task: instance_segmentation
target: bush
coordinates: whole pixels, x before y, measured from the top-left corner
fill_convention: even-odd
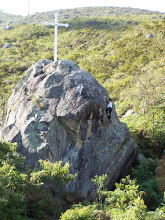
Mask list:
[[[26,219],[26,216],[37,220],[44,219],[59,217],[61,212],[65,210],[68,206],[63,195],[63,186],[75,177],[69,173],[69,162],[63,165],[62,161],[54,163],[51,163],[47,161],[40,160],[40,170],[26,170],[26,168],[23,172],[23,160],[25,159],[16,153],[16,144],[12,144],[4,142],[0,142],[0,215],[3,220],[17,220]],[[55,188],[55,184],[61,187]],[[26,175],[25,170],[28,171]]]
[[[138,198],[139,195],[138,188],[140,186],[136,185],[136,180],[132,180],[131,181],[130,176],[125,177],[127,178],[122,179],[120,183],[117,183],[115,184],[116,188],[114,191],[109,191],[105,192],[106,197],[107,196],[106,200],[106,204],[111,208],[118,208],[124,211],[128,206],[133,206],[134,204],[134,200]]]
[[[139,197],[134,200],[134,205],[132,206],[128,206],[124,211],[120,209],[114,209],[110,210],[111,216],[113,220],[120,220],[118,219],[127,220],[145,220],[146,214],[147,214],[146,211],[146,207],[143,200]]]
[[[4,220],[21,220],[26,219],[24,215],[25,204],[24,195],[17,193],[9,189],[5,189],[7,188],[1,184],[0,185],[0,218]]]
[[[165,191],[164,193],[164,197],[163,202],[160,207],[155,210],[155,212],[153,212],[153,211],[148,213],[146,220],[151,220],[149,219],[158,220],[164,220],[165,218]]]
[[[155,176],[157,164],[158,163],[157,160],[154,160],[150,158],[142,162],[143,163],[134,168],[132,168],[132,177],[137,179],[137,183],[139,184],[139,191],[145,192],[142,194],[144,194],[143,197],[147,206],[150,210],[155,210],[160,204],[163,195],[159,188],[157,180]]]
[[[142,162],[142,163],[131,170],[132,176],[134,178],[136,178],[138,184],[142,183],[146,181],[154,178],[156,171],[156,169],[158,161],[156,160],[154,160],[150,158],[147,159],[143,161]]]
[[[105,210],[109,212],[112,219],[117,219],[115,220],[121,219],[125,219],[125,220],[129,219],[136,220],[141,220],[145,219],[146,213],[146,207],[142,198],[140,198],[138,190],[139,185],[136,185],[136,180],[131,180],[129,176],[125,177],[127,178],[122,179],[120,183],[116,183],[116,189],[113,191],[109,191],[105,192],[106,197],[107,195],[106,202],[106,206]]]
[[[89,206],[86,206],[82,207],[78,208],[78,207],[74,209],[69,209],[64,213],[61,215],[60,219],[63,220],[95,220],[97,219],[94,214],[93,212],[93,208],[92,208]]]

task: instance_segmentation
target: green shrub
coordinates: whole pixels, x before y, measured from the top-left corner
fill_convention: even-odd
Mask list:
[[[96,175],[91,181],[97,186],[97,191],[99,203],[101,204],[102,207],[102,197],[105,191],[104,190],[104,185],[107,178],[107,174],[104,175],[104,174],[100,176]]]
[[[6,189],[6,187],[4,185],[0,184],[0,218],[4,220],[19,220],[28,219],[24,217],[25,201],[24,195],[17,193],[9,189]]]
[[[23,165],[24,158],[16,153],[16,144],[12,144],[5,142],[0,142],[0,216],[3,217],[3,220],[18,220],[31,218],[41,220],[39,219],[44,219],[55,218],[59,217],[61,212],[65,210],[68,206],[63,195],[63,187],[66,183],[75,178],[76,177],[69,173],[69,162],[63,165],[62,161],[54,163],[51,163],[47,161],[40,160],[40,169],[36,170],[29,170],[23,169]]]
[[[143,182],[151,179],[154,178],[155,174],[156,174],[156,170],[158,162],[158,161],[151,158],[147,158],[149,159],[146,159],[140,164],[134,168],[131,169],[133,179],[134,178],[136,178],[138,184],[142,183]]]
[[[109,216],[111,216],[113,220],[120,220],[118,219],[127,220],[145,220],[147,214],[146,209],[146,207],[143,200],[139,197],[134,200],[134,205],[129,207],[129,205],[125,210],[117,209],[112,208],[110,211],[111,215]]]
[[[153,212],[149,212],[146,218],[146,220],[151,220],[149,219],[158,220],[164,220],[165,218],[165,191],[164,193],[164,197],[163,202],[160,207],[155,210],[155,212],[151,211]]]
[[[138,198],[139,196],[138,187],[140,186],[136,185],[136,180],[132,180],[131,181],[130,176],[125,177],[127,178],[122,179],[120,183],[117,183],[115,184],[116,188],[114,191],[109,191],[105,192],[106,197],[107,196],[106,200],[106,204],[111,208],[116,208],[120,209],[124,211],[128,206],[133,206],[134,204],[134,200]]]
[[[143,197],[145,201],[145,202],[150,210],[154,210],[155,209],[159,206],[163,195],[158,185],[158,182],[155,176],[156,172],[156,169],[158,162],[157,160],[154,160],[150,158],[145,160],[141,164],[134,168],[132,168],[132,177],[137,179],[137,183],[139,184],[139,191],[145,192],[144,193]]]
[[[93,208],[92,208],[89,206],[86,206],[82,207],[78,208],[78,207],[74,209],[69,209],[64,213],[61,215],[60,219],[63,220],[93,220],[97,219],[94,214],[93,212]]]
[[[143,200],[139,195],[138,189],[139,185],[136,185],[136,180],[131,180],[129,176],[125,177],[120,183],[116,183],[116,189],[113,191],[108,191],[104,193],[107,197],[105,200],[105,210],[109,212],[112,219],[117,219],[115,220],[121,219],[125,220],[129,219],[136,220],[144,220],[146,215],[146,205],[145,205]]]

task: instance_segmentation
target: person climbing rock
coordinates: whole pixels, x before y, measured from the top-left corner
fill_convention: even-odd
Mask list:
[[[112,101],[109,97],[109,99],[105,96],[107,102],[106,111],[107,116],[110,121],[111,121],[111,111],[113,110],[112,107]]]

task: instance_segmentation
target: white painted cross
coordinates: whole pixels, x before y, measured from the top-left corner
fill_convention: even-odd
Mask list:
[[[58,26],[62,26],[67,28],[68,26],[69,28],[69,24],[65,23],[67,24],[64,24],[58,23],[58,13],[55,13],[55,23],[51,22],[49,22],[45,21],[44,24],[47,25],[51,25],[55,26],[55,34],[54,45],[55,43],[54,48],[54,61],[58,60],[57,59],[57,40],[58,30]]]

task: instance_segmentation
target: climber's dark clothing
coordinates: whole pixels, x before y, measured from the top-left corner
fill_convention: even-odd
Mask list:
[[[106,108],[106,113],[109,120],[111,119],[111,113],[112,109],[113,108],[110,107]]]

